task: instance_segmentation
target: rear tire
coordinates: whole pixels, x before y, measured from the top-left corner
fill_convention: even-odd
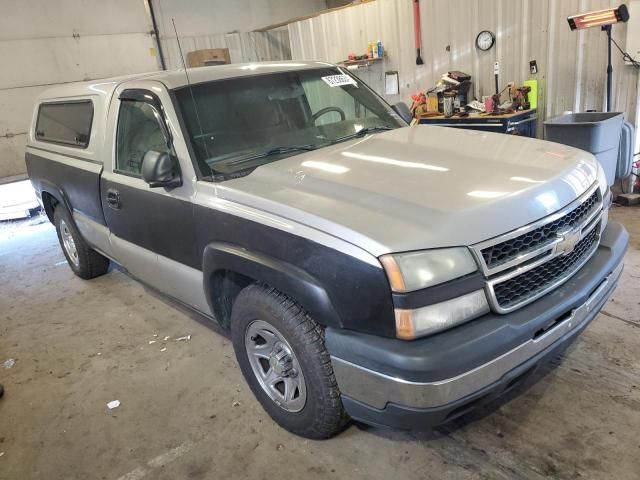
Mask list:
[[[62,205],[58,205],[54,212],[54,222],[61,247],[69,265],[73,272],[82,279],[91,279],[104,274],[108,271],[110,260],[90,247],[85,241],[80,234],[66,209]]]
[[[333,371],[329,354],[325,347],[323,330],[299,304],[277,290],[255,283],[241,291],[234,303],[231,318],[231,334],[237,359],[243,374],[252,391],[265,410],[277,423],[290,432],[310,439],[323,439],[331,437],[340,432],[348,422],[348,417],[343,408],[337,383]],[[287,395],[288,390],[294,394]]]

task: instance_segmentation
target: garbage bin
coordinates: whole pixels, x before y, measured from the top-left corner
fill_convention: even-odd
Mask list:
[[[545,121],[545,138],[548,140],[582,149],[594,154],[604,169],[609,185],[613,185],[615,179],[623,120],[623,112],[586,112],[567,114]]]

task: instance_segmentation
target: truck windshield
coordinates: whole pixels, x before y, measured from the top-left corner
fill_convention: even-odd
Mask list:
[[[241,77],[201,83],[192,86],[192,91],[187,87],[176,88],[175,92],[199,165],[217,174],[232,174],[299,153],[367,134],[405,126],[389,106],[359,80],[336,68],[315,69]]]

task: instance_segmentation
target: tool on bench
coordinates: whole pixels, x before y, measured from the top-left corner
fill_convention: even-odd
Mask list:
[[[513,88],[511,92],[512,100],[512,104],[511,109],[515,111],[520,110],[526,110],[530,109],[530,104],[528,96],[531,91],[531,87],[527,86],[517,88]]]

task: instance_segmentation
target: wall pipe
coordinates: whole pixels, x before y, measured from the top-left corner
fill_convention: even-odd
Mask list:
[[[153,30],[153,34],[155,38],[156,43],[161,66],[162,70],[167,70],[163,51],[161,43],[160,36],[156,20],[153,4],[153,0],[146,0],[145,2],[147,5],[152,25]]]

